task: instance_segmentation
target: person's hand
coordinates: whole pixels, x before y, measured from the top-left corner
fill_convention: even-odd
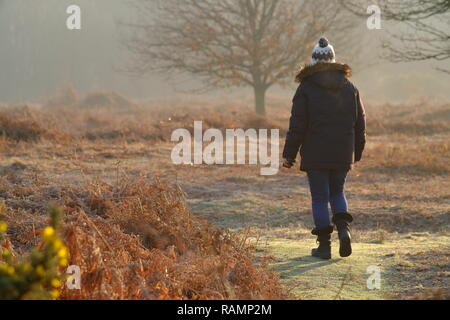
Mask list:
[[[295,162],[295,160],[289,159],[283,159],[283,166],[284,168],[288,168],[288,169],[292,168]]]

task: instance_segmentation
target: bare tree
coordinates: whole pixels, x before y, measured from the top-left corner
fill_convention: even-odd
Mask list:
[[[420,61],[431,60],[442,61],[450,59],[450,0],[379,0],[377,2],[382,12],[382,19],[403,23],[406,30],[391,33],[392,39],[386,42],[385,46],[388,50],[387,57],[394,62],[411,61]],[[352,12],[360,16],[366,14],[367,5],[373,4],[373,0],[367,3],[355,0],[341,0],[342,4]],[[450,69],[439,68],[440,71],[450,73]]]
[[[158,71],[168,74],[180,72],[199,77],[203,82],[202,90],[216,88],[250,86],[254,89],[256,112],[265,115],[265,96],[268,89],[276,84],[282,85],[292,80],[295,69],[309,57],[313,46],[320,36],[332,30],[340,30],[332,41],[344,41],[349,44],[348,33],[355,26],[354,19],[350,21],[348,12],[341,7],[338,1],[320,0],[192,0],[134,0],[133,5],[138,15],[136,22],[125,24],[131,29],[131,36],[125,40],[125,46],[132,52],[131,71],[140,74]]]

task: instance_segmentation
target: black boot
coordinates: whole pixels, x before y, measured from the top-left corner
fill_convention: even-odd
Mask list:
[[[319,247],[316,249],[312,249],[311,255],[314,257],[320,258],[326,260],[332,259],[331,258],[331,233],[333,232],[333,228],[334,227],[330,226],[329,227],[321,228],[317,228],[312,231],[312,235],[317,235],[317,242],[319,243]]]
[[[353,218],[350,214],[346,213],[341,213],[333,215],[333,222],[336,226],[340,242],[340,247],[339,252],[341,257],[348,257],[352,254],[351,239],[350,228],[350,224],[353,220]]]

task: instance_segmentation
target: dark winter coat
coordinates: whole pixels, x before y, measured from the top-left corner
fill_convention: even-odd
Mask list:
[[[283,157],[289,160],[295,160],[300,148],[301,162],[301,170],[306,171],[316,169],[339,169],[350,170],[355,161],[360,161],[362,156],[366,141],[366,130],[365,111],[358,90],[348,79],[351,75],[351,70],[348,65],[336,63],[321,63],[304,67],[297,76],[297,80],[300,84],[294,98],[290,126],[286,140]]]

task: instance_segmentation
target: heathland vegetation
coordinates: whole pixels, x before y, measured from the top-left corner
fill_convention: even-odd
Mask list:
[[[324,287],[341,283],[340,261],[322,267],[302,256],[315,242],[308,234],[310,226],[309,198],[300,174],[283,170],[276,177],[261,177],[256,166],[173,165],[170,160],[171,134],[178,127],[193,130],[194,120],[202,120],[204,128],[279,129],[282,140],[287,128],[290,107],[269,102],[268,117],[255,115],[252,107],[243,104],[225,105],[218,103],[178,106],[157,105],[133,102],[114,93],[96,92],[82,98],[69,90],[41,105],[2,105],[0,111],[0,185],[2,249],[1,268],[12,282],[0,278],[0,296],[29,297],[21,288],[37,284],[40,298],[81,299],[283,299],[291,297],[317,298],[326,297]],[[448,294],[449,233],[450,104],[431,105],[419,101],[403,105],[367,104],[369,145],[364,161],[352,171],[349,197],[356,219],[354,228],[356,249],[374,245],[366,260],[355,254],[355,273],[362,272],[367,264],[380,264],[386,269],[386,288],[375,297],[399,297],[428,294],[439,298]],[[66,263],[58,258],[60,248],[67,248],[67,264],[81,266],[81,290],[69,290],[64,282]],[[331,298],[374,298],[361,285],[361,281],[350,278],[338,294],[332,293]],[[313,271],[321,267],[328,270],[318,286],[311,288],[307,280],[320,274]],[[50,225],[56,236],[49,236],[49,205],[52,213],[60,213],[60,226],[51,218]],[[40,272],[35,262],[44,255],[52,262]],[[29,262],[32,276],[24,271]]]

